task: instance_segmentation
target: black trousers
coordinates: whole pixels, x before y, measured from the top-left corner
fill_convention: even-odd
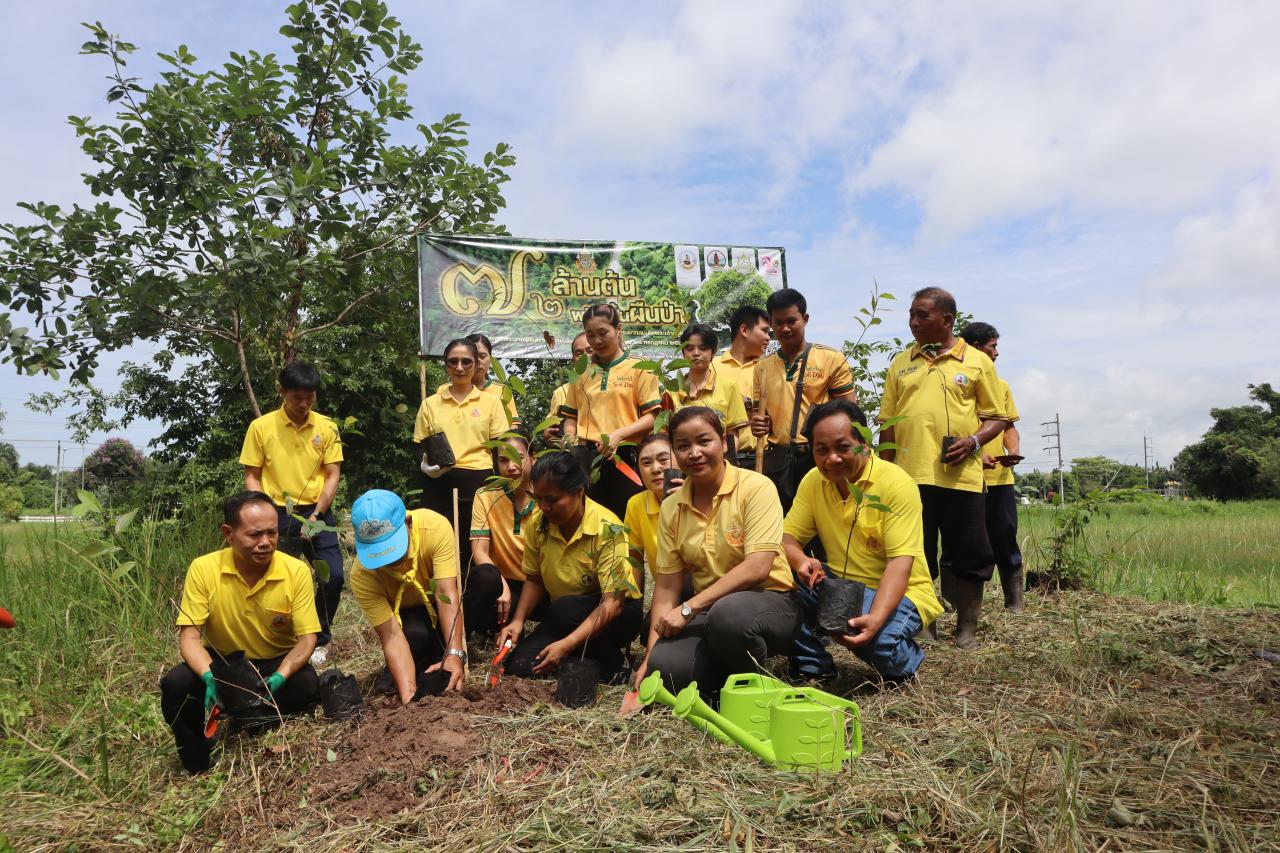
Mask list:
[[[502,589],[501,573],[493,563],[474,564],[464,574],[462,598],[467,632],[488,635],[496,632],[498,628],[496,603]],[[513,588],[513,608],[515,592]]]
[[[590,498],[607,508],[621,519],[625,516],[627,504],[631,497],[643,490],[643,486],[635,483],[617,469],[612,460],[602,459],[598,468],[599,476],[596,482],[589,485],[587,493]],[[634,446],[618,448],[616,455],[635,469],[637,454]]]
[[[314,505],[295,505],[292,515],[283,507],[277,506],[281,550],[310,564],[317,560],[323,560],[329,568],[329,579],[323,582],[316,576],[315,593],[315,602],[321,629],[317,638],[317,646],[326,645],[332,638],[331,628],[333,619],[339,606],[344,582],[343,558],[336,532],[324,530],[308,540],[301,539],[302,524],[293,515],[307,518],[316,510]],[[337,526],[332,512],[327,510],[319,519],[329,526]]]
[[[442,660],[445,652],[442,636],[451,627],[446,625],[438,628],[433,625],[426,607],[401,607],[400,614],[402,631],[410,648],[414,663],[415,672],[420,673],[428,667]]]
[[[766,472],[766,476],[776,485],[784,514],[790,510],[800,482],[803,478],[814,466],[812,453],[808,446],[801,447],[790,445],[786,447],[791,456],[790,466],[781,471],[772,473]],[[754,466],[754,457],[751,462]]]
[[[1018,518],[1016,490],[1014,485],[1007,484],[987,487],[985,504],[986,512],[986,527],[993,554],[994,561],[1001,569],[1012,570],[1020,569],[1023,563],[1018,540]]]
[[[677,692],[696,680],[702,695],[715,700],[727,676],[761,671],[768,657],[789,654],[801,622],[800,609],[791,593],[761,590],[745,590],[732,593],[719,599],[707,610],[695,616],[678,636],[658,639],[649,657],[648,672],[660,671],[669,690]]]
[[[454,468],[435,479],[422,474],[422,506],[440,514],[453,526],[453,489],[458,490],[458,521],[455,527],[455,537],[460,571],[464,573],[471,564],[470,527],[472,508],[476,491],[482,487],[493,474],[491,470],[477,470]]]
[[[600,605],[601,595],[565,595],[550,602],[547,606],[545,617],[519,644],[508,659],[506,673],[521,677],[532,677],[537,655],[550,644],[566,637],[581,625]],[[623,650],[638,636],[642,620],[642,602],[638,599],[627,599],[617,617],[587,642],[585,650],[573,652],[593,658],[600,664],[601,681],[609,681],[622,671],[624,662]]]
[[[185,769],[193,774],[209,770],[211,759],[211,746],[204,736],[204,707],[205,683],[184,661],[168,671],[160,680],[161,705],[162,715],[173,732],[179,757]],[[281,714],[294,714],[304,712],[318,701],[318,676],[311,664],[306,664],[289,678],[273,698]],[[284,655],[270,659],[249,661],[264,679],[276,671]],[[210,650],[211,655],[218,656],[216,651]]]
[[[932,578],[939,574],[938,541],[941,535],[943,565],[947,570],[962,578],[981,583],[990,580],[995,565],[986,524],[986,501],[983,493],[923,485],[918,485],[921,498],[925,554]]]

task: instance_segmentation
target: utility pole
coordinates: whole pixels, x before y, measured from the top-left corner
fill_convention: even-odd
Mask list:
[[[1153,453],[1153,449],[1151,445],[1151,439],[1145,435],[1143,437],[1143,451],[1145,478],[1146,488],[1150,490],[1150,468],[1148,460]]]
[[[61,501],[61,472],[62,460],[61,443],[60,439],[57,443],[54,485],[54,515],[55,523],[60,511]]]
[[[1059,494],[1062,501],[1066,501],[1064,481],[1060,426],[1060,415],[1056,413],[1053,421],[1042,422],[1042,427],[1046,428],[1046,432],[1042,433],[1042,438],[1047,441],[1052,440],[1054,444],[1043,447],[1044,452],[1052,450],[1056,453],[1059,478]],[[1051,432],[1047,429],[1051,427]]]

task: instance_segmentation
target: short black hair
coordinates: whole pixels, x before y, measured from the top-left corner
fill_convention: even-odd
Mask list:
[[[676,412],[669,420],[667,430],[674,444],[674,438],[678,429],[686,423],[693,420],[702,419],[715,431],[720,438],[725,438],[725,432],[723,423],[719,415],[714,409],[704,406],[687,406]]]
[[[469,351],[474,360],[478,360],[478,349],[476,343],[469,336],[464,338],[457,338],[452,340],[447,343],[443,351],[443,356],[447,359],[450,351],[456,347],[461,347]]]
[[[999,334],[995,327],[985,322],[974,321],[969,323],[960,331],[959,336],[970,345],[979,346],[999,338]]]
[[[666,432],[660,431],[651,433],[643,438],[638,444],[636,449],[637,459],[648,445],[661,441],[665,443],[670,447],[671,443],[670,437]]]
[[[264,503],[275,509],[275,504],[268,495],[260,491],[242,491],[223,499],[223,513],[224,523],[232,527],[239,525],[243,508],[247,505],[258,502]]]
[[[769,322],[769,315],[766,311],[755,305],[742,305],[734,311],[729,322],[731,339],[736,337],[741,331],[743,327],[754,328],[760,321]]]
[[[919,299],[928,299],[945,314],[950,314],[954,316],[957,312],[956,302],[952,294],[944,289],[934,286],[929,286],[916,291],[912,297],[913,301]]]
[[[589,477],[570,452],[557,450],[543,454],[536,459],[532,467],[530,479],[532,483],[547,478],[558,488],[566,492],[585,491],[588,485]]]
[[[802,314],[807,314],[807,302],[804,296],[797,290],[790,288],[782,288],[771,293],[766,300],[766,309],[771,318],[774,313],[794,306]]]
[[[293,362],[285,367],[279,374],[279,384],[283,390],[293,390],[314,391],[318,390],[321,384],[321,376],[317,369],[309,363],[301,362]]]
[[[851,424],[858,424],[865,427],[867,423],[866,415],[858,405],[846,399],[834,399],[814,407],[809,413],[801,433],[812,448],[813,440],[813,433],[820,422],[830,417],[843,414],[849,418]]]
[[[719,349],[719,340],[717,334],[709,325],[701,323],[692,323],[683,330],[679,337],[680,344],[684,345],[695,335],[699,336],[704,346],[708,346],[713,352]]]
[[[585,331],[586,322],[595,317],[600,317],[604,319],[615,328],[621,328],[621,318],[617,306],[611,303],[600,303],[589,306],[583,311],[582,318],[582,324]]]

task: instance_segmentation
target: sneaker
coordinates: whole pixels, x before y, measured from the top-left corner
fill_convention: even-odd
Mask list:
[[[310,657],[310,662],[313,667],[322,667],[328,662],[328,656],[326,648],[322,646],[317,646]]]

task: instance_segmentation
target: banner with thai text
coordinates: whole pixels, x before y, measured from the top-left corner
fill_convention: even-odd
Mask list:
[[[508,237],[427,234],[418,239],[421,344],[425,355],[441,355],[448,340],[479,332],[493,340],[495,355],[505,358],[568,358],[570,342],[580,332],[583,309],[601,301],[616,304],[621,315],[624,345],[628,353],[648,357],[671,357],[677,353],[679,332],[691,322],[704,322],[720,332],[722,349],[729,344],[729,317],[739,307],[749,303],[762,308],[770,291],[786,286],[785,253],[781,247],[762,247],[618,241],[537,240]]]

